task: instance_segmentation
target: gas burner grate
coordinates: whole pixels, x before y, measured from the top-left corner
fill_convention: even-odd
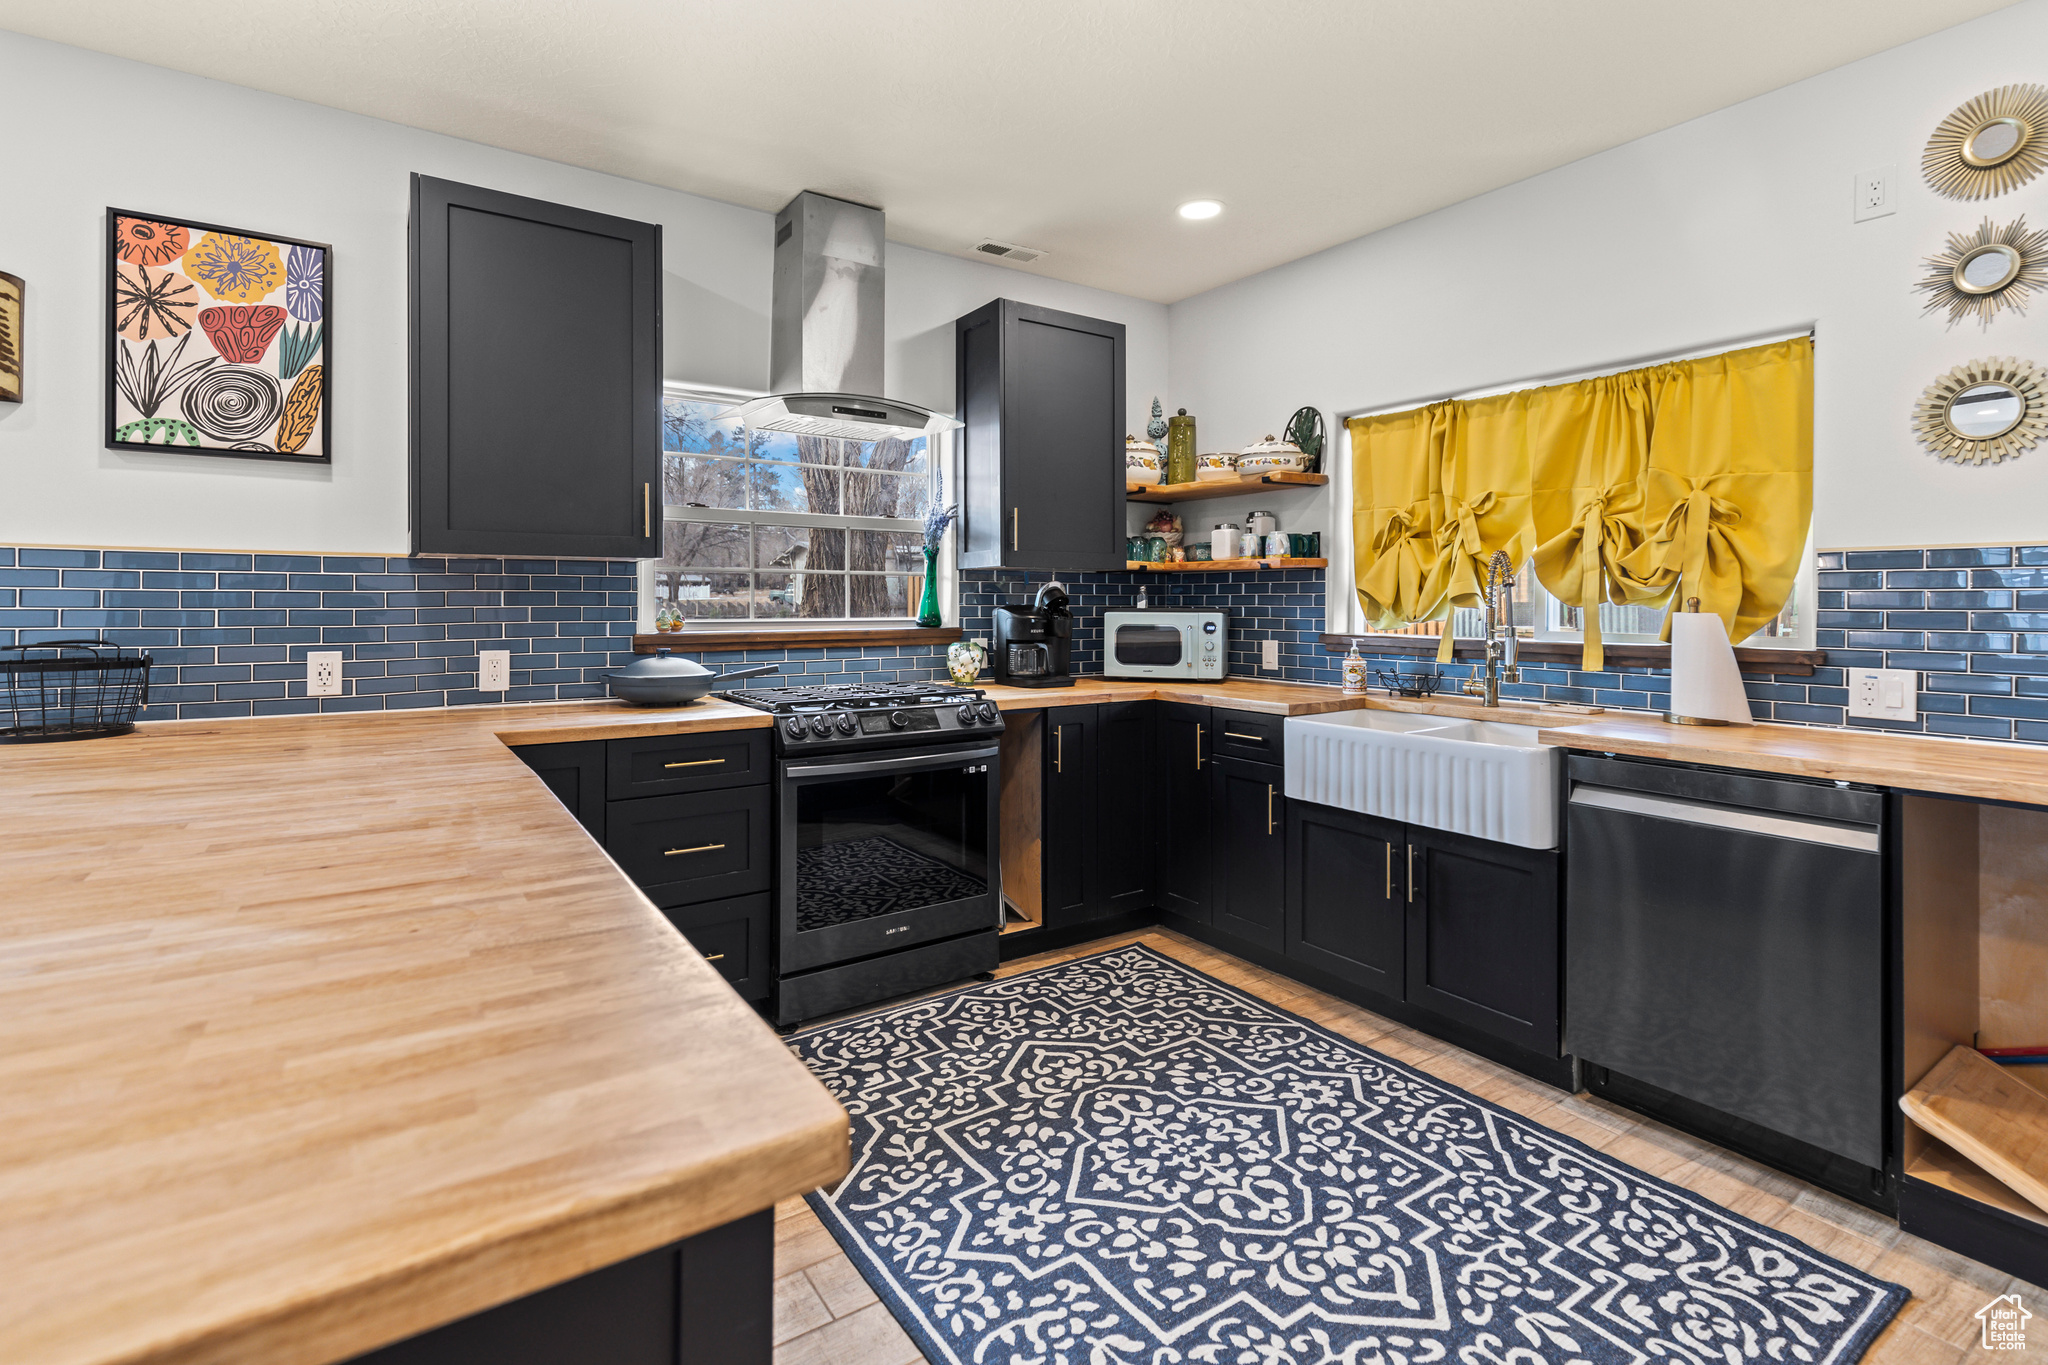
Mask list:
[[[774,712],[825,709],[844,709],[907,704],[921,701],[935,703],[982,695],[978,689],[963,688],[947,684],[910,682],[871,685],[836,684],[731,690],[723,694],[729,700],[758,709]]]

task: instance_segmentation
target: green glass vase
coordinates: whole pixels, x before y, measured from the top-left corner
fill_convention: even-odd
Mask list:
[[[922,595],[916,618],[919,627],[935,628],[943,624],[938,597],[936,564],[937,550],[931,546],[923,549],[925,569]]]

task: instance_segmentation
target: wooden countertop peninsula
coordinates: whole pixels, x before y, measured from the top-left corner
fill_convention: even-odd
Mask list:
[[[11,1365],[325,1365],[748,1214],[842,1175],[848,1159],[845,1113],[496,737],[500,729],[559,740],[646,731],[622,705],[567,705],[150,724],[123,738],[0,748],[0,1253],[0,1359]],[[663,714],[662,730],[766,725],[762,714],[723,703]]]
[[[841,1175],[847,1164],[845,1115],[505,746],[769,725],[764,713],[712,700],[670,710],[597,702],[143,725],[130,737],[0,749],[0,849],[6,888],[0,931],[0,1346],[7,1365],[325,1365],[746,1214]],[[1158,698],[1297,716],[1366,706],[1542,725],[1547,743],[2048,806],[2048,750],[1786,726],[1689,728],[1621,713],[1584,717],[1464,701],[1348,697],[1332,687],[1245,680],[1198,684],[1082,680],[1068,689],[987,689],[1006,710]]]

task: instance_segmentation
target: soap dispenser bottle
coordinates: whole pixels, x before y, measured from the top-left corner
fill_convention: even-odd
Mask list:
[[[1354,638],[1342,663],[1342,690],[1348,693],[1364,693],[1367,689],[1367,669],[1366,662],[1359,652],[1357,642]]]

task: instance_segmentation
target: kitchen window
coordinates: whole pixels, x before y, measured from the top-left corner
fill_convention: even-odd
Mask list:
[[[937,472],[951,451],[945,435],[863,442],[750,429],[725,413],[750,394],[672,386],[664,393],[662,479],[664,528],[661,558],[643,564],[643,631],[662,610],[675,610],[690,622],[905,623],[914,615],[923,587],[922,526]],[[951,584],[942,582],[942,600],[951,601]]]
[[[1513,619],[1518,632],[1526,639],[1576,641],[1582,638],[1582,609],[1554,598],[1536,579],[1532,566],[1526,562],[1518,570],[1511,594]],[[1780,614],[1739,644],[1746,648],[1811,648],[1813,636],[1811,617],[1805,606],[1811,593],[1814,557],[1810,543],[1797,580]],[[1609,643],[1660,643],[1666,607],[1659,605],[1601,603],[1598,609],[1602,637]],[[1475,607],[1453,609],[1450,623],[1453,634],[1461,638],[1483,637],[1483,611]]]

